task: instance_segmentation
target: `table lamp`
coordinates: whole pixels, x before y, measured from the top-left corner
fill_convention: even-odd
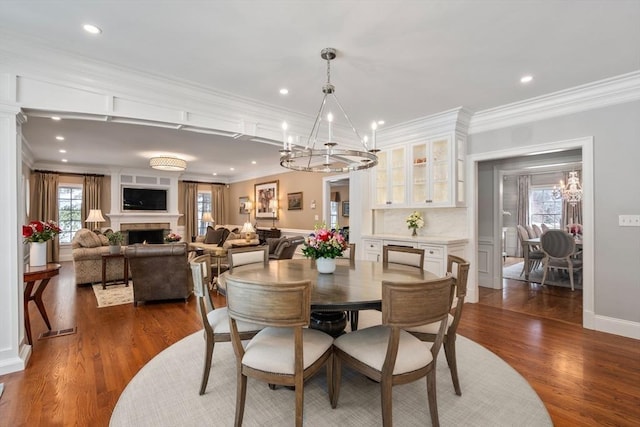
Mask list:
[[[250,222],[245,222],[241,230],[241,231],[245,236],[246,242],[250,242],[252,234],[256,232],[253,226]]]
[[[105,220],[100,209],[90,209],[88,216],[85,222],[92,223],[94,224],[92,229],[96,230],[98,226],[97,224],[100,222],[105,222]]]
[[[275,220],[277,216],[277,201],[273,199],[269,201],[269,209],[271,210],[273,223],[272,228],[272,229],[276,229],[275,224]]]
[[[253,206],[251,201],[246,201],[244,204],[244,208],[247,212],[248,216],[248,221],[250,224],[250,218],[252,206]]]
[[[212,217],[211,212],[204,212],[202,216],[201,221],[205,223],[206,224],[213,224],[214,222],[213,218]]]

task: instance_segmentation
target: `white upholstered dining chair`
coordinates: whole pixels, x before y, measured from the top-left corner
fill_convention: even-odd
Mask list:
[[[582,270],[582,259],[575,257],[575,240],[573,236],[562,230],[549,230],[541,236],[541,244],[544,255],[542,262],[544,270],[543,276],[541,284],[544,285],[549,270],[552,269],[568,271],[572,292],[574,289],[574,272]]]

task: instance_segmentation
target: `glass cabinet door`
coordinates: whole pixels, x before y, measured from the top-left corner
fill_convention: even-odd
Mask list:
[[[388,199],[387,195],[388,191],[388,169],[387,152],[382,151],[378,153],[378,164],[375,170],[375,205],[385,205],[389,199]]]

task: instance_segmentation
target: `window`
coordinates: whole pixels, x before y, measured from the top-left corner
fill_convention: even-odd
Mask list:
[[[339,202],[330,201],[330,229],[336,229],[338,226],[338,212]]]
[[[83,221],[81,216],[82,196],[83,191],[82,186],[64,185],[58,186],[58,211],[59,225],[62,231],[59,235],[59,240],[61,244],[67,243],[71,243],[76,231],[82,228]]]
[[[206,232],[206,227],[211,224],[202,221],[202,217],[204,213],[209,213],[212,211],[211,196],[211,192],[198,192],[197,199],[197,208],[198,228],[198,235],[204,235]]]
[[[546,224],[551,228],[561,228],[562,206],[562,199],[556,199],[553,195],[553,187],[549,186],[537,186],[530,189],[529,224]]]

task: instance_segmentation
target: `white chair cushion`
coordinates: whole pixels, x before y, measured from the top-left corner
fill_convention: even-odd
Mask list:
[[[334,342],[334,346],[371,367],[381,372],[386,355],[390,330],[387,326],[380,325],[355,331],[338,337]],[[410,372],[426,366],[433,360],[430,350],[432,344],[421,341],[407,332],[400,331],[399,347],[393,374],[394,375]]]
[[[222,307],[209,312],[207,316],[208,321],[212,328],[214,333],[218,334],[230,333],[230,323],[228,315],[227,307]],[[237,321],[238,332],[245,332],[261,330],[264,326],[247,322]]]
[[[294,375],[294,348],[293,329],[285,328],[267,327],[260,331],[247,345],[245,354],[242,360],[242,365],[267,372]],[[304,370],[317,360],[332,346],[333,338],[326,333],[313,329],[303,328],[303,364]]]
[[[418,254],[396,251],[388,250],[388,263],[394,263],[406,265],[419,267],[422,256]]]
[[[407,331],[423,333],[436,335],[440,326],[440,322],[436,322],[428,324],[404,329]],[[454,319],[454,315],[448,314],[447,324],[448,322],[447,328],[451,326]],[[445,332],[446,335],[446,329]]]
[[[255,263],[260,263],[264,262],[264,251],[248,251],[246,252],[240,252],[232,254],[233,262],[234,267]]]

